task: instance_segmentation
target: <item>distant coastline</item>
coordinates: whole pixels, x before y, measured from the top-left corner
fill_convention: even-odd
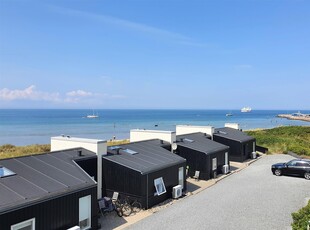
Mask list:
[[[303,121],[310,122],[310,114],[301,114],[297,115],[295,114],[296,115],[292,114],[278,114],[277,117],[281,118],[285,118],[291,120],[298,120]]]
[[[128,139],[130,130],[135,128],[165,130],[175,130],[175,125],[181,124],[202,125],[210,125],[216,127],[223,127],[225,123],[239,123],[242,130],[265,129],[282,126],[309,126],[309,122],[307,121],[285,119],[277,116],[279,114],[293,114],[297,110],[253,110],[249,113],[243,113],[239,110],[151,110],[133,109],[129,110],[95,109],[101,119],[87,119],[83,118],[90,111],[85,109],[77,109],[73,110],[65,109],[18,109],[0,109],[0,145],[9,144],[20,146],[35,144],[49,144],[51,136],[58,136],[62,134],[72,136],[107,140],[114,139]],[[306,114],[310,114],[310,110],[303,110],[302,113]],[[235,115],[226,117],[228,111]]]

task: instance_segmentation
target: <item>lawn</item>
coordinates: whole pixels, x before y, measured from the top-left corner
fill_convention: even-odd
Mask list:
[[[260,130],[248,131],[245,132],[257,139],[257,145],[262,146],[268,148],[270,153],[286,153],[290,151],[302,156],[310,157],[310,126],[282,126],[284,127],[279,127],[271,129]]]
[[[15,146],[10,144],[7,144],[0,146],[0,159],[10,158],[15,157],[30,155],[43,153],[51,151],[50,150],[50,144],[43,144],[39,145],[39,144],[23,146]],[[107,145],[109,146],[129,143],[129,140],[125,139],[127,140],[118,140],[108,141]]]

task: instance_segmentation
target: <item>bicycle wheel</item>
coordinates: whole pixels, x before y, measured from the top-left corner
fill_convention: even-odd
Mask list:
[[[116,208],[115,210],[118,216],[121,217],[123,216],[123,213],[121,208]]]
[[[132,213],[132,209],[130,205],[128,204],[123,204],[122,207],[122,211],[124,216],[128,216]]]
[[[138,201],[134,201],[131,206],[132,206],[132,209],[134,213],[140,212],[142,208],[142,204],[139,202]]]

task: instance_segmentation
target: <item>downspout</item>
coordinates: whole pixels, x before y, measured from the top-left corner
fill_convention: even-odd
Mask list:
[[[146,195],[147,193],[146,200],[146,209],[148,209],[148,174],[146,175],[147,177],[146,190]]]
[[[102,197],[102,153],[98,148],[97,155],[97,199],[101,199]]]

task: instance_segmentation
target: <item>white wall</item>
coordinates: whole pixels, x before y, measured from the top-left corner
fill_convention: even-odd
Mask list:
[[[176,133],[173,131],[169,131],[153,130],[135,129],[131,130],[130,131],[130,142],[145,141],[143,140],[159,139],[168,142],[171,144],[175,143],[176,141]]]
[[[235,129],[240,130],[240,125],[237,123],[225,123],[225,127],[231,128]]]
[[[183,125],[177,125],[176,128],[176,135],[182,135],[187,134],[200,132],[205,133],[211,136],[212,138],[214,131],[214,127],[210,126],[201,126]]]
[[[130,130],[130,142],[134,142],[141,141],[145,140],[158,139],[171,143],[171,144],[176,142],[176,133],[173,131],[167,131],[155,130],[151,130],[133,129],[135,130]]]
[[[100,153],[103,155],[107,155],[107,144],[105,140],[79,138],[63,136],[59,136],[55,137],[51,137],[51,151],[56,151],[80,147],[84,148],[97,154]]]

